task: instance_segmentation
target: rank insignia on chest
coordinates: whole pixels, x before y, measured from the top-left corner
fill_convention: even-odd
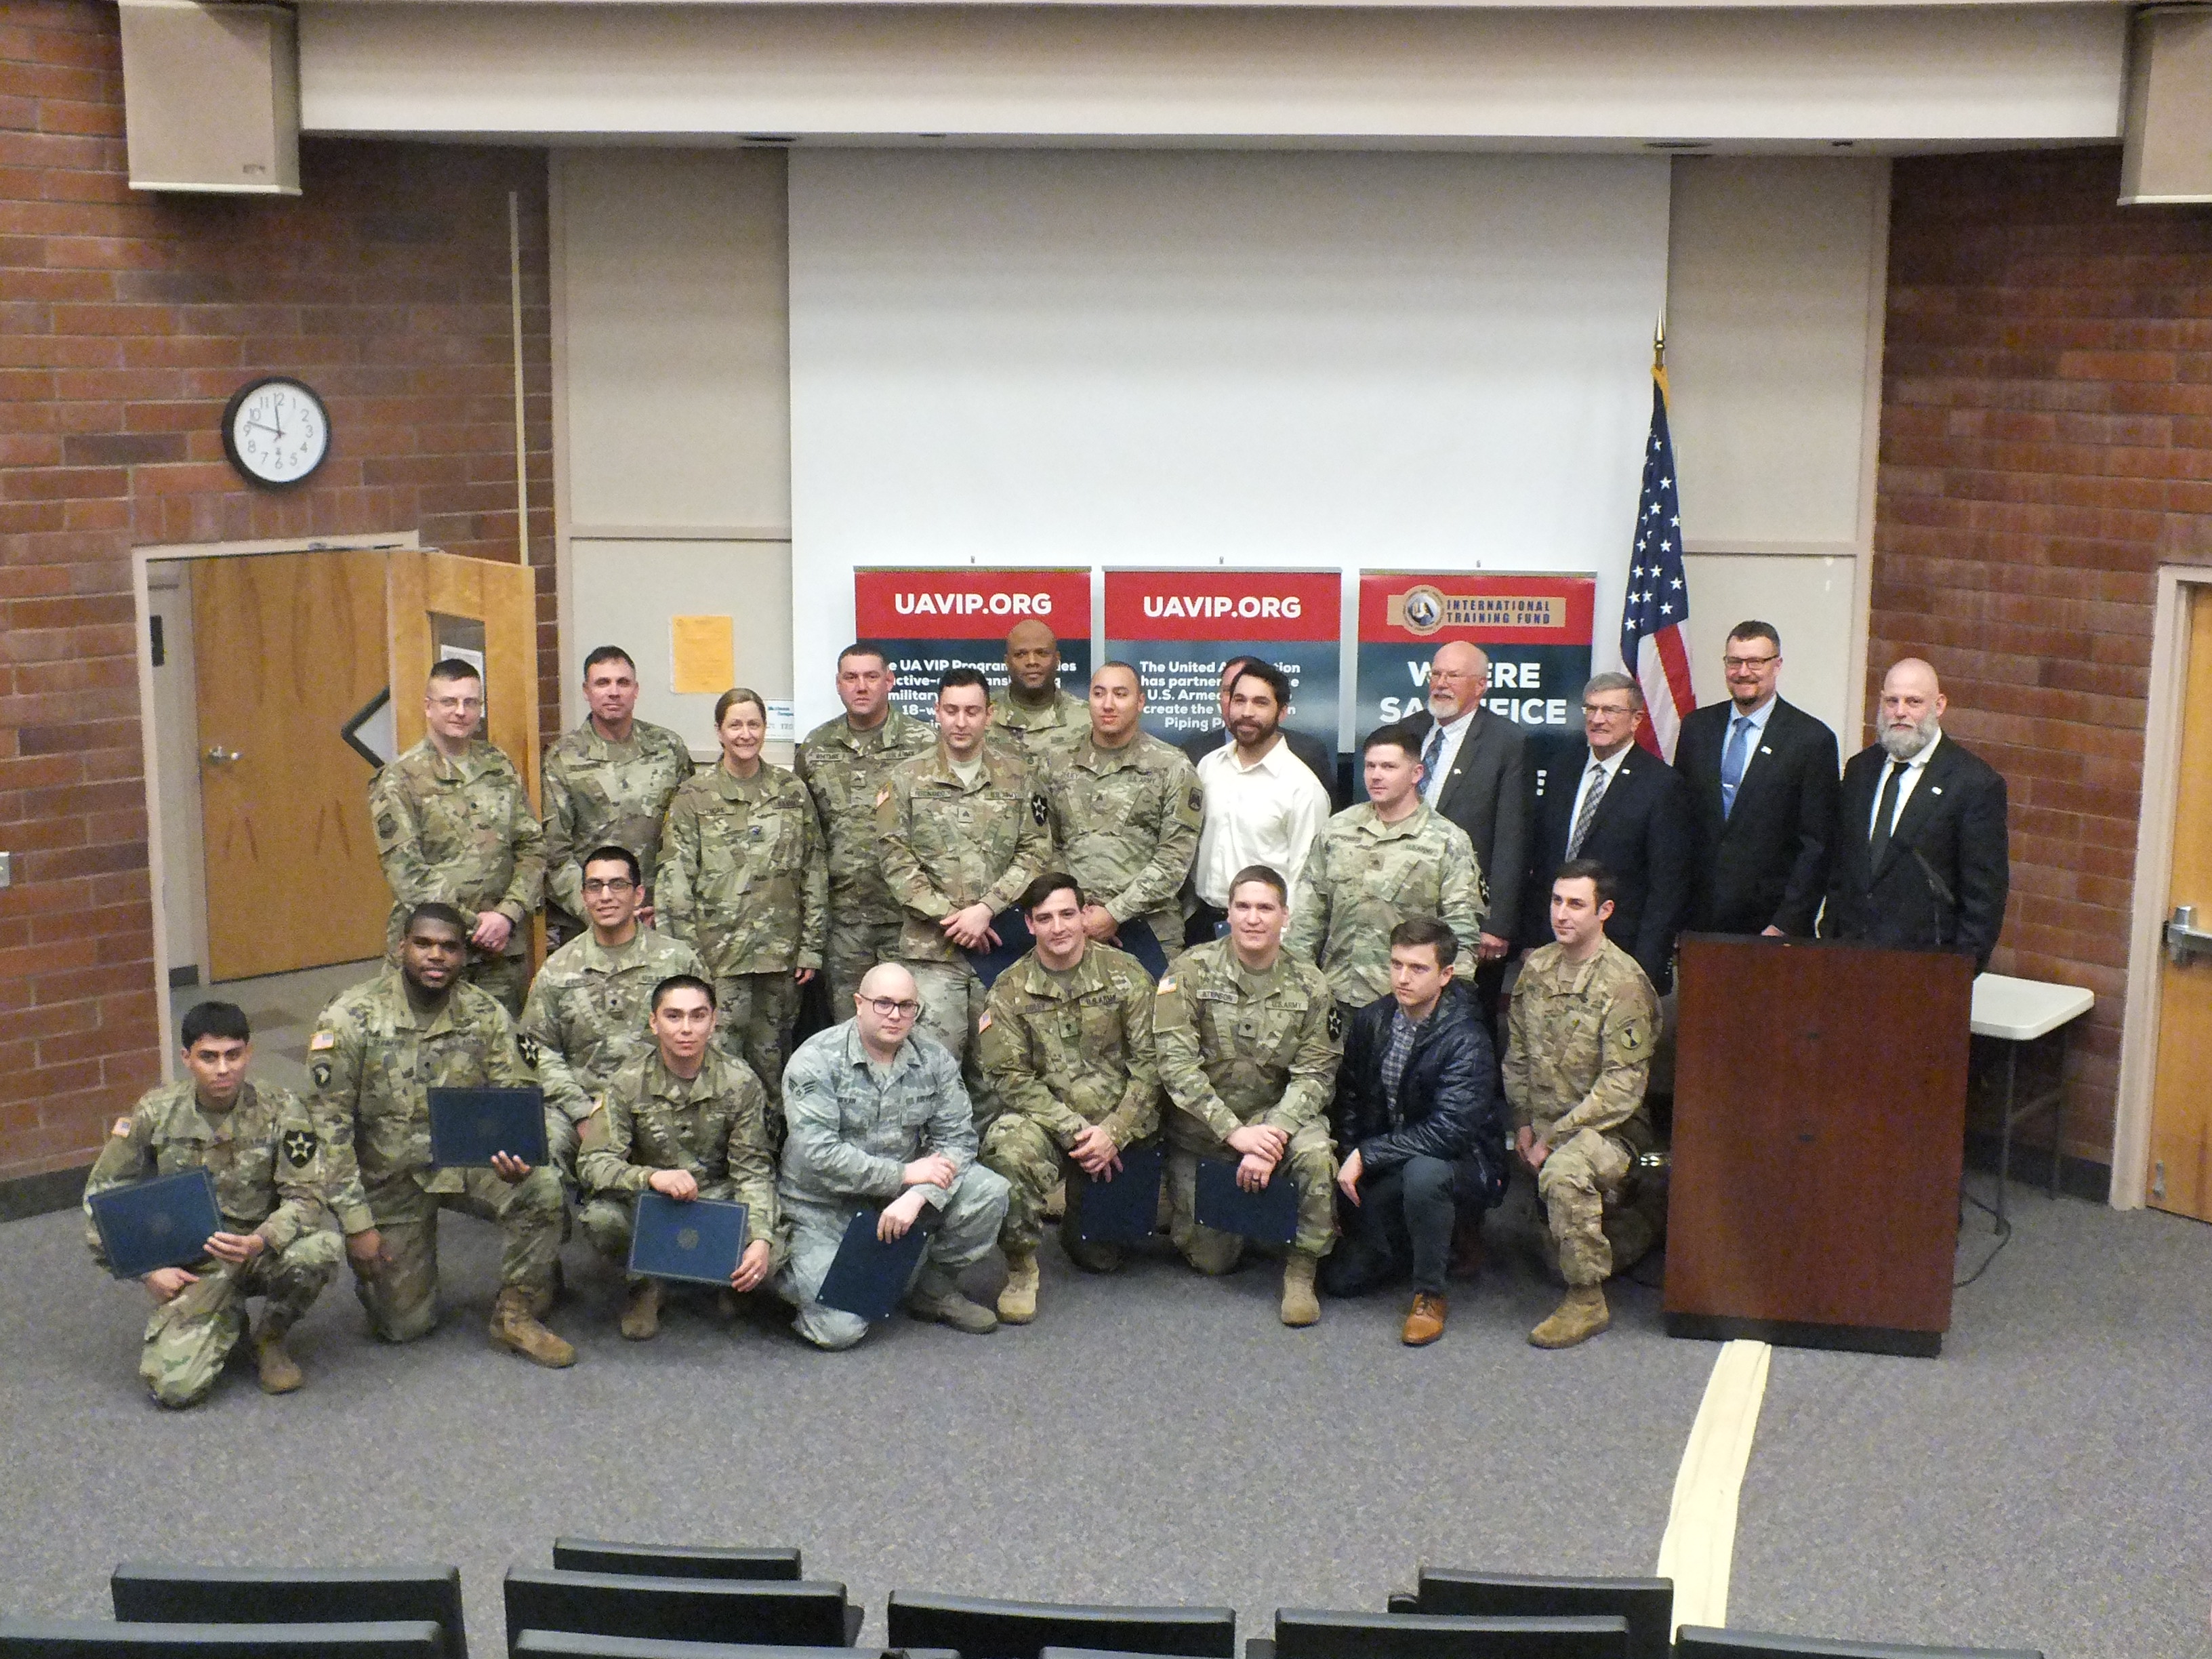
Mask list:
[[[1040,827],[1046,825],[1048,818],[1048,807],[1046,797],[1040,793],[1031,794],[1030,811],[1034,823]]]
[[[295,1128],[285,1133],[281,1140],[283,1149],[290,1164],[296,1168],[304,1168],[315,1158],[319,1138],[311,1130]]]

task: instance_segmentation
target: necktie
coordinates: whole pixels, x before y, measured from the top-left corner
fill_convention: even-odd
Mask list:
[[[1902,778],[1908,769],[1908,762],[1893,760],[1883,786],[1870,839],[1869,869],[1875,873],[1880,872],[1890,842]]]
[[[1422,794],[1425,800],[1432,799],[1442,782],[1437,771],[1443,744],[1443,729],[1441,722],[1435,722],[1422,750],[1421,763],[1424,771]]]
[[[1730,737],[1723,756],[1720,775],[1723,793],[1723,807],[1724,822],[1731,811],[1747,763],[1751,719],[1747,716],[1738,716],[1734,720]]]
[[[1583,805],[1577,817],[1566,848],[1566,857],[1570,860],[1577,858],[1590,829],[1596,811],[1607,788],[1607,778],[1602,762],[1593,758],[1588,774],[1588,784]]]

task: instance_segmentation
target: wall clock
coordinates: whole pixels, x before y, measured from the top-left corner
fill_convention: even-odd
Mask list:
[[[232,396],[224,411],[222,433],[225,452],[233,466],[251,481],[265,485],[283,486],[301,483],[319,467],[327,453],[331,434],[328,415],[319,396],[304,384],[285,377],[265,377],[248,383]]]

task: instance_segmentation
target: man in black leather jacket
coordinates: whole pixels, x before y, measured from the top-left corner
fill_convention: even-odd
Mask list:
[[[1345,1239],[1322,1266],[1322,1286],[1335,1297],[1358,1296],[1411,1268],[1414,1295],[1401,1340],[1422,1346],[1441,1336],[1447,1315],[1446,1273],[1455,1218],[1462,1206],[1474,1218],[1498,1201],[1505,1188],[1505,1130],[1491,1040],[1472,994],[1451,977],[1460,944],[1450,928],[1432,917],[1403,922],[1390,934],[1391,992],[1353,1017],[1338,1079],[1332,1123],[1340,1155]]]

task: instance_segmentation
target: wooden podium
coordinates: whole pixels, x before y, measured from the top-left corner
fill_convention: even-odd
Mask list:
[[[1751,1338],[1787,1345],[1934,1357],[1949,1325],[1963,1144],[1973,963],[1960,954],[1882,950],[1845,944],[1691,935],[1680,941],[1674,1110],[1664,1297],[1668,1333],[1698,1339]]]

